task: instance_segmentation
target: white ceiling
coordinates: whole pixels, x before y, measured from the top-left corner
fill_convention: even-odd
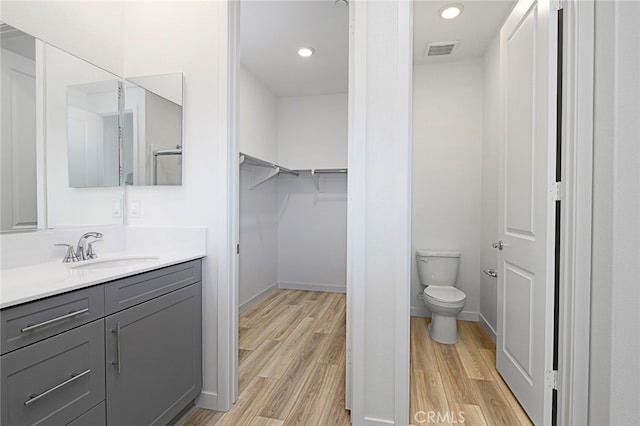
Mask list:
[[[334,5],[334,0],[258,1],[248,0],[241,2],[241,61],[244,66],[278,96],[291,96],[347,92],[348,72],[348,8]],[[315,54],[308,58],[298,57],[297,50],[305,45],[315,48]]]
[[[335,0],[241,0],[241,63],[277,96],[297,96],[347,92],[348,80],[348,7],[333,4]],[[453,0],[449,1],[433,0],[414,0],[414,64],[425,64],[459,60],[464,58],[482,55],[513,5],[515,0]],[[423,52],[427,42],[450,41],[460,41],[453,54],[445,57],[426,57]],[[438,16],[438,11],[444,4],[463,3],[464,11],[458,18],[447,21]],[[297,56],[297,49],[303,46],[312,46],[316,53],[308,59]]]
[[[482,55],[490,42],[501,26],[507,14],[514,4],[514,0],[462,0],[443,1],[427,0],[415,0],[414,5],[414,40],[413,55],[414,64],[425,64],[452,61]],[[460,41],[450,56],[434,57],[427,57],[424,53],[426,42],[443,42],[446,41]],[[438,12],[442,6],[451,3],[460,3],[464,5],[464,10],[456,19],[446,20],[440,17]]]

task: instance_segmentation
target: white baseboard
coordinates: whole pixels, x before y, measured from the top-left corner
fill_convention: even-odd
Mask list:
[[[477,322],[479,321],[480,314],[477,312],[466,311],[462,311],[457,317],[458,320]],[[411,306],[410,311],[410,315],[414,317],[424,317],[431,318],[431,312],[425,307],[421,307]]]
[[[328,284],[299,283],[295,282],[278,282],[278,288],[283,289],[305,290],[308,291],[331,292],[342,293],[346,293],[346,285]]]
[[[197,407],[203,408],[211,410],[218,410],[218,393],[212,392],[202,391],[200,395],[196,398],[195,403]]]
[[[259,302],[278,289],[278,283],[273,283],[273,284],[261,292],[251,298],[247,301],[243,303],[239,306],[239,313],[242,313],[252,306]]]
[[[456,317],[460,320],[467,321],[478,322],[479,320],[479,313],[477,312],[463,311]]]
[[[493,341],[495,344],[496,342],[497,333],[495,330],[489,323],[484,316],[480,313],[479,316],[480,317],[479,321],[480,323]]]

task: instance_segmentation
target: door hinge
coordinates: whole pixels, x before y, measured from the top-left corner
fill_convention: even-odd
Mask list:
[[[546,386],[551,388],[557,390],[558,371],[556,370],[546,370],[545,375],[545,382]]]
[[[236,253],[239,254],[240,250],[239,246],[239,242],[236,246]]]
[[[551,184],[551,186],[550,191],[552,200],[555,201],[561,201],[563,193],[562,192],[562,182],[555,182]]]

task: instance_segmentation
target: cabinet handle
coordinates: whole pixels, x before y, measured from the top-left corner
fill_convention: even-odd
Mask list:
[[[59,384],[37,395],[31,395],[29,399],[24,402],[25,406],[35,402],[41,398],[59,389],[68,384],[73,382],[78,379],[90,373],[92,369],[88,369],[82,373],[76,374],[72,374],[70,378]]]
[[[68,314],[58,317],[36,324],[28,325],[21,329],[22,333],[44,326],[66,319],[88,312],[90,308],[85,308],[80,310],[68,313]]]
[[[116,365],[118,374],[122,373],[121,372],[121,327],[120,322],[116,322],[116,328],[111,331],[116,334],[116,341],[117,359],[116,361],[112,361],[112,365]]]

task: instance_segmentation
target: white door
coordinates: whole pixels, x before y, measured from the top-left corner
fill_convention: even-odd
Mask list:
[[[550,0],[520,0],[505,23],[500,34],[501,48],[501,97],[500,122],[501,128],[499,208],[498,307],[497,368],[535,425],[549,424],[551,420],[551,388],[545,383],[546,371],[552,368],[554,235],[554,202],[550,190],[555,179],[556,79],[556,10],[550,10]]]

